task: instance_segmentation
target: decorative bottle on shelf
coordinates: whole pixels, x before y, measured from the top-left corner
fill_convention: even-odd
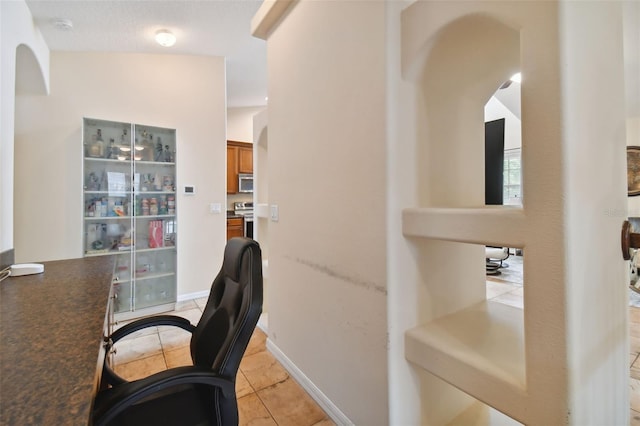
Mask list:
[[[130,141],[127,135],[127,128],[123,128],[123,133],[120,138],[120,144],[118,148],[118,152],[116,154],[116,159],[121,160],[119,161],[124,161],[128,159],[128,155],[131,149],[130,145]]]
[[[162,143],[160,137],[158,137],[157,140],[155,148],[155,155],[154,160],[157,162],[164,162],[164,156]]]
[[[96,143],[97,145],[98,157],[103,158],[104,158],[105,150],[105,144],[102,135],[101,129],[97,129],[97,139]]]
[[[107,153],[107,158],[110,159],[117,159],[117,149],[115,145],[115,142],[113,138],[110,138],[110,142]]]
[[[149,135],[147,130],[142,130],[140,134],[140,143],[136,137],[135,148],[137,152],[136,155],[136,159],[148,161],[150,157],[153,158],[153,148],[149,141]],[[151,152],[151,154],[148,153]]]
[[[149,136],[147,140],[143,141],[144,152],[144,156],[143,157],[145,161],[154,161],[154,150],[153,135],[149,133]]]
[[[96,158],[104,158],[104,142],[102,136],[101,129],[97,129],[97,134],[92,136],[92,140],[89,149],[89,156]]]

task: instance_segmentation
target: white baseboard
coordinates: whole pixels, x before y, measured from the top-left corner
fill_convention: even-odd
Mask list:
[[[180,302],[199,298],[208,297],[210,293],[210,289],[202,291],[192,293],[182,294],[177,296],[177,302]]]
[[[267,338],[266,347],[288,372],[305,390],[331,418],[338,426],[354,426],[354,423],[318,388],[269,338]]]
[[[266,335],[268,335],[268,313],[264,312],[260,315],[257,325],[258,328],[262,330],[265,334]]]

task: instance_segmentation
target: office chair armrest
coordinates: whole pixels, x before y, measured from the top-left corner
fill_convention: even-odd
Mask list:
[[[96,398],[92,415],[94,426],[108,425],[115,418],[129,407],[145,398],[166,390],[172,387],[187,384],[202,384],[220,389],[225,397],[233,397],[235,393],[235,384],[233,380],[221,377],[208,368],[197,366],[184,366],[175,368],[157,373],[140,380],[125,383],[109,389],[99,392]]]
[[[132,333],[145,328],[155,326],[162,326],[162,325],[179,327],[187,331],[192,332],[195,330],[195,326],[190,323],[187,319],[178,316],[170,315],[160,315],[140,319],[127,324],[112,333],[109,337],[112,343],[114,343],[126,336]]]
[[[140,319],[127,324],[112,333],[106,340],[106,349],[108,352],[115,343],[124,337],[139,330],[154,326],[173,326],[181,328],[192,333],[196,328],[186,319],[178,316],[170,315],[159,315]],[[128,382],[116,373],[109,364],[108,357],[105,357],[102,372],[102,379],[103,383],[111,385],[120,385]]]

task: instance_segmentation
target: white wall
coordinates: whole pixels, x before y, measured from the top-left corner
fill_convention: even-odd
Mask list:
[[[505,119],[505,132],[504,149],[507,150],[521,147],[522,143],[521,130],[521,120],[513,114],[503,103],[494,96],[492,96],[485,106],[484,118],[485,122],[496,120],[503,118]]]
[[[268,140],[268,111],[265,109],[253,117],[254,137],[254,177],[255,181],[253,197],[256,207],[256,222],[254,225],[254,238],[260,241],[263,251],[263,260],[268,259],[268,251],[266,246],[268,246],[268,211],[265,206],[269,203],[268,183],[269,169]]]
[[[575,425],[627,424],[629,394],[628,263],[623,261],[620,249],[620,231],[624,217],[614,212],[622,212],[627,207],[626,190],[625,125],[625,84],[623,72],[622,2],[561,2],[559,10],[559,52],[562,59],[559,70],[562,105],[564,216],[566,239],[564,294],[566,305],[567,343],[570,415]],[[604,171],[594,173],[594,168]],[[602,81],[608,84],[593,84]],[[528,191],[525,202],[529,200]]]
[[[253,116],[267,108],[263,106],[256,106],[254,107],[247,107],[227,108],[227,139],[236,141],[253,143]]]
[[[52,52],[51,57],[51,96],[19,96],[16,101],[16,121],[15,244],[17,261],[40,261],[82,257],[82,140],[81,129],[83,117],[136,123],[177,129],[177,135],[178,295],[188,294],[208,289],[222,262],[226,225],[224,215],[209,214],[208,204],[214,202],[224,203],[226,193],[225,180],[225,59],[218,57],[98,53],[74,53]],[[179,192],[185,184],[196,185],[196,195],[186,196]]]
[[[386,360],[387,344],[386,320],[385,211],[386,177],[385,173],[384,2],[298,2],[268,38],[269,105],[268,110],[268,201],[279,206],[279,221],[269,223],[269,338],[355,425],[388,425]]]
[[[269,200],[268,191],[269,160],[268,153],[268,111],[265,109],[253,116],[253,132],[254,148],[253,152],[254,160],[253,164],[254,168],[254,177],[255,181],[253,197],[255,211],[254,220],[254,238],[259,242],[262,252],[264,285],[263,308],[264,313],[269,313],[269,295],[272,293],[268,284],[269,274],[268,262],[269,256],[269,231],[268,204]]]
[[[44,95],[49,89],[49,50],[40,33],[34,26],[30,11],[23,0],[0,2],[0,105],[0,252],[12,249],[14,245],[13,230],[14,226],[13,207],[14,187],[14,109],[16,92],[36,92]],[[20,57],[16,56],[19,45],[21,52]],[[30,77],[25,81],[25,75]]]

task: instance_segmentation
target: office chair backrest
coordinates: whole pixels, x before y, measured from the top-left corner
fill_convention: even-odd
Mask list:
[[[222,268],[212,284],[212,289],[202,316],[193,334],[191,341],[191,355],[194,365],[207,366],[223,376],[234,380],[241,360],[262,311],[263,286],[261,250],[257,242],[247,238],[233,238],[227,242]]]

